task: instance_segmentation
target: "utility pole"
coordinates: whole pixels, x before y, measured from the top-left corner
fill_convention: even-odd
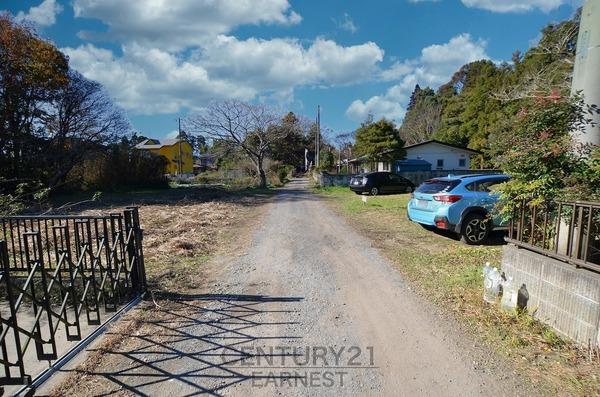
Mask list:
[[[305,170],[305,172],[309,170],[308,154],[308,150],[309,149],[305,148],[304,158],[305,162],[304,172]]]
[[[182,135],[181,124],[181,120],[182,119],[178,118],[178,146],[179,150],[178,163],[178,175],[181,175],[182,173]]]
[[[315,139],[315,166],[318,168],[320,164],[320,145],[321,141],[320,132],[320,105],[318,105],[317,110],[317,114],[316,125],[317,129]]]
[[[589,105],[596,105],[600,106],[600,73],[598,72],[600,67],[600,25],[598,21],[600,17],[600,0],[585,0],[582,8],[574,68],[572,87],[572,95],[580,91],[583,95],[584,102]],[[585,128],[585,133],[574,135],[575,139],[582,143],[600,144],[600,126],[589,124]],[[600,122],[600,116],[594,114],[593,118],[596,123]]]

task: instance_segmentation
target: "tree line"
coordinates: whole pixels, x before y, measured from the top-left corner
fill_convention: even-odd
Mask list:
[[[571,78],[575,55],[580,17],[578,12],[572,19],[546,26],[541,32],[540,42],[523,53],[514,51],[511,62],[497,64],[489,60],[482,60],[466,64],[455,73],[449,81],[434,91],[433,88],[416,86],[411,96],[405,117],[399,129],[401,137],[409,144],[416,143],[428,139],[434,139],[480,151],[485,154],[474,165],[484,167],[494,166],[494,153],[504,120],[515,120],[520,110],[539,97],[551,95],[566,97],[570,96]]]
[[[354,131],[334,135],[326,129],[321,131],[319,164],[323,170],[342,169],[348,159],[363,156],[373,161],[390,161],[404,156],[403,146],[432,139],[478,150],[484,154],[474,164],[483,167],[500,167],[516,175],[510,195],[521,189],[536,198],[577,191],[585,179],[598,181],[599,149],[592,147],[568,150],[575,147],[569,133],[588,121],[586,114],[597,109],[584,108],[580,100],[569,95],[579,23],[578,14],[572,19],[544,27],[539,43],[524,53],[514,52],[511,63],[498,64],[484,60],[463,65],[447,83],[436,89],[416,86],[411,96],[405,117],[399,126],[388,120],[368,118]],[[68,58],[50,42],[38,36],[32,27],[15,21],[8,13],[0,16],[0,207],[17,207],[28,200],[39,200],[50,192],[93,189],[126,189],[145,186],[165,186],[165,158],[132,149],[145,137],[134,133],[124,112],[113,103],[101,85],[87,79],[69,66]],[[197,152],[219,153],[222,162],[247,163],[248,172],[265,188],[269,172],[283,175],[290,168],[303,172],[305,163],[316,164],[314,141],[318,130],[316,122],[290,112],[285,114],[265,105],[230,100],[210,103],[201,113],[188,116],[184,121],[186,136]],[[600,191],[588,188],[579,190],[600,196]],[[560,167],[577,176],[566,178]],[[532,179],[548,181],[544,187]],[[552,118],[555,110],[560,118]]]
[[[462,66],[448,82],[436,89],[416,85],[408,103],[406,116],[398,127],[384,118],[376,123],[370,118],[356,130],[355,152],[377,161],[402,158],[402,146],[433,139],[480,151],[484,154],[471,163],[476,167],[495,167],[513,176],[512,180],[500,187],[505,210],[509,212],[514,204],[524,201],[535,204],[541,204],[553,199],[600,200],[600,148],[596,145],[581,145],[572,137],[584,131],[586,126],[593,122],[592,115],[600,112],[598,104],[585,105],[580,94],[571,95],[571,82],[578,38],[581,9],[571,19],[547,25],[542,31],[539,42],[524,53],[514,51],[511,62],[497,64],[488,60],[475,61]]]
[[[371,161],[389,161],[402,158],[404,154],[402,147],[432,139],[479,151],[483,154],[471,162],[474,167],[488,168],[500,166],[498,151],[505,146],[504,141],[507,135],[506,125],[517,125],[519,112],[542,97],[551,96],[564,99],[570,96],[571,79],[577,42],[580,15],[578,12],[573,18],[556,24],[550,24],[542,30],[539,43],[523,53],[514,51],[511,62],[497,64],[489,60],[480,60],[463,65],[453,75],[450,80],[436,89],[416,85],[410,97],[405,116],[399,126],[390,120],[382,119],[375,121],[370,114],[354,133],[355,143],[353,149],[355,156],[363,156]]]
[[[93,188],[114,188],[137,181],[161,182],[164,166],[163,160],[131,152],[131,147],[136,143],[128,119],[122,110],[114,104],[101,85],[87,79],[69,66],[69,60],[53,43],[40,37],[31,26],[15,21],[8,13],[0,14],[0,194],[4,192],[1,201],[7,206],[42,197],[51,191]]]

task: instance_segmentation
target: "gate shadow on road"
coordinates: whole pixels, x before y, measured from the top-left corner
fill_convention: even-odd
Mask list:
[[[89,392],[98,395],[109,395],[118,391],[128,391],[138,395],[218,395],[226,389],[243,382],[264,377],[257,374],[248,361],[256,363],[257,358],[265,361],[286,355],[292,357],[291,353],[265,352],[255,348],[274,344],[280,346],[299,340],[300,336],[284,335],[286,328],[295,324],[300,312],[296,306],[304,298],[298,297],[276,297],[253,295],[204,294],[200,295],[162,295],[156,309],[147,311],[141,320],[142,326],[132,335],[123,332],[124,342],[112,349],[102,349],[103,357],[102,365],[90,371],[75,370],[82,376],[92,376],[103,379],[101,390]]]

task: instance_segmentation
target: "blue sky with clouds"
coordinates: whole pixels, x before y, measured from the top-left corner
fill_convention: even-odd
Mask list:
[[[485,58],[496,61],[509,60],[514,50],[526,50],[539,36],[540,29],[549,23],[569,18],[580,4],[579,0],[331,0],[135,0],[1,0],[0,9],[6,9],[17,18],[34,24],[42,36],[49,38],[69,56],[71,65],[89,78],[101,82],[116,102],[126,110],[135,129],[148,136],[165,137],[176,129],[177,117],[200,111],[208,101],[232,98],[266,103],[313,118],[317,104],[322,106],[322,123],[336,131],[352,131],[370,113],[401,121],[414,84],[436,87],[448,80],[463,63]]]

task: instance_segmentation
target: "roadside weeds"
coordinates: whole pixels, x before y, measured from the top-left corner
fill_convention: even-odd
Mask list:
[[[482,266],[487,261],[498,267],[501,257],[501,246],[466,246],[449,236],[428,231],[406,219],[406,205],[410,196],[404,195],[369,197],[366,204],[355,194],[344,188],[315,189],[317,193],[327,198],[330,207],[347,219],[359,232],[370,239],[395,266],[409,283],[418,293],[455,317],[477,338],[481,340],[491,349],[509,360],[516,372],[524,374],[542,393],[552,395],[600,395],[600,361],[596,351],[588,351],[561,337],[548,327],[526,314],[506,313],[497,306],[485,304],[482,298]]]

